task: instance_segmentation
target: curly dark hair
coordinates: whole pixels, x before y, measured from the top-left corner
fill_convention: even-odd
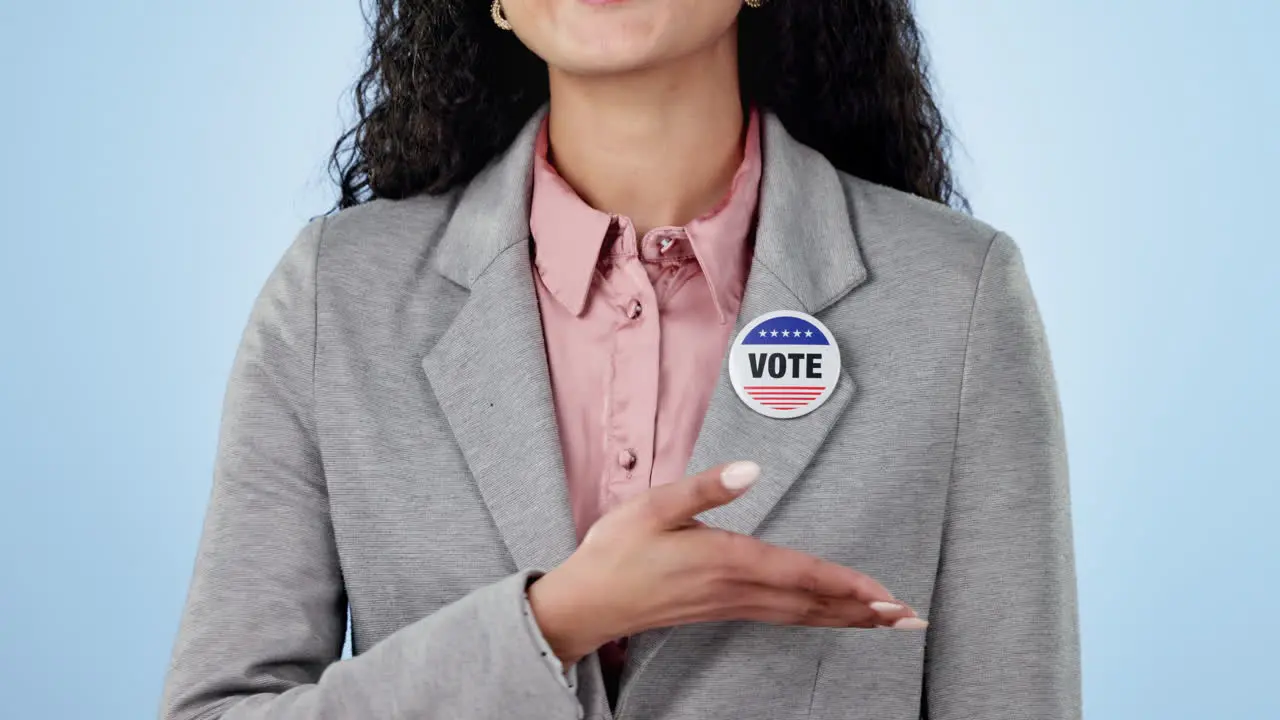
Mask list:
[[[375,0],[364,8],[371,38],[367,66],[352,90],[359,120],[335,144],[329,167],[340,189],[337,210],[378,198],[402,198],[421,193],[440,194],[470,180],[514,139],[528,118],[548,99],[547,66],[513,35],[492,23],[489,0]],[[910,0],[773,0],[762,8],[744,10],[739,17],[739,64],[744,101],[775,112],[793,136],[825,155],[837,168],[864,179],[967,210],[969,205],[957,190],[949,162],[951,137],[932,93],[926,59]]]

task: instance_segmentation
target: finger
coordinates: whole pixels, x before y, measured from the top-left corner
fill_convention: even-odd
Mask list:
[[[733,602],[725,606],[724,619],[740,619],[782,624],[828,627],[887,627],[907,630],[927,628],[927,622],[917,617],[911,609],[899,604],[889,604],[893,608],[875,607],[879,602],[868,605],[854,599],[823,596],[801,591],[785,590],[768,586],[745,583],[732,587]]]
[[[867,605],[851,598],[838,598],[762,585],[745,583],[735,586],[733,600],[719,610],[717,619],[732,620],[749,620],[774,624],[828,627],[858,627],[867,628],[887,626],[893,624]]]
[[[767,617],[760,618],[759,622],[788,625],[799,625],[811,627],[846,628],[857,628],[868,629],[881,628],[898,630],[902,631],[921,630],[928,627],[927,621],[914,617],[902,619],[893,623],[889,623],[882,620],[856,620],[850,621],[844,614],[830,615],[820,615],[811,616],[797,621],[777,620],[772,620]]]
[[[851,598],[868,605],[875,602],[904,606],[880,583],[864,573],[797,551],[772,545],[748,536],[728,533],[725,561],[736,574],[738,580],[789,590],[799,590],[818,595]]]
[[[697,514],[728,503],[746,491],[760,476],[760,468],[755,462],[742,461],[716,467],[673,483],[656,487],[638,497],[634,508],[660,529],[676,529],[688,526]]]

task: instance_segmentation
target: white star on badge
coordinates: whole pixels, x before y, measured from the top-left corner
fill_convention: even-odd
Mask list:
[[[770,332],[770,335],[775,337],[778,335],[778,331],[775,330]]]
[[[782,330],[782,336],[785,337],[790,337],[790,333],[788,331],[784,330],[783,332]]]
[[[766,337],[768,333],[764,330],[760,330],[759,332],[759,336],[762,337]]]
[[[806,337],[811,337],[813,333],[811,332],[813,331],[806,331],[805,334]]]

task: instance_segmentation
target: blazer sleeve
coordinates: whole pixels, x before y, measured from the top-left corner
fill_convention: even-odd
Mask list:
[[[345,635],[347,606],[315,424],[313,396],[316,314],[316,267],[324,219],[305,227],[272,273],[256,301],[236,356],[226,395],[212,491],[188,595],[165,686],[161,712],[163,720],[331,720],[534,717],[573,720],[583,715],[576,697],[544,659],[522,608],[525,586],[533,571],[520,572],[476,591],[390,635],[355,658],[340,660]]]
[[[1019,250],[1010,238],[999,233],[991,244],[976,291],[961,382],[958,425],[939,565],[927,637],[925,699],[930,720],[1070,719],[1081,716],[1078,626],[1067,464],[1062,416],[1047,342]]]

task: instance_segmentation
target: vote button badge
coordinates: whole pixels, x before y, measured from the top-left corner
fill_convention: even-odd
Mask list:
[[[800,417],[817,409],[831,396],[841,374],[840,353],[832,334],[819,320],[807,314],[789,311],[776,311],[759,316],[747,324],[736,338],[730,352],[729,363],[730,379],[739,397],[748,407],[765,416],[782,419]]]

